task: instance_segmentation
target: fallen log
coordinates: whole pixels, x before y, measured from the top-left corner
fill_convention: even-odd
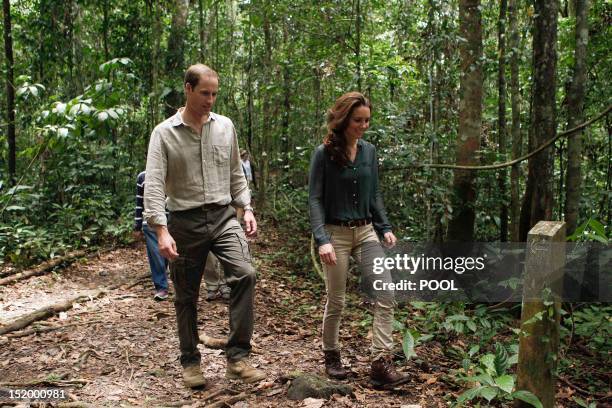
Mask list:
[[[32,269],[16,273],[0,279],[0,285],[6,285],[35,276],[44,274],[59,265],[67,262],[72,263],[77,259],[87,255],[87,251],[83,250],[76,250],[68,253],[60,257],[57,257],[42,263]]]
[[[41,320],[67,310],[71,309],[73,304],[89,298],[96,298],[106,293],[116,289],[122,286],[122,283],[118,283],[107,288],[103,288],[95,290],[88,290],[80,292],[74,297],[63,301],[37,310],[27,315],[21,317],[10,323],[0,327],[0,336],[12,332],[25,328],[35,321]],[[139,282],[150,275],[146,274],[138,277],[128,285],[129,288],[134,287],[134,282]],[[26,336],[33,333],[27,333]],[[22,336],[13,336],[17,338]]]
[[[104,289],[90,290],[79,292],[77,295],[58,303],[41,308],[33,312],[21,317],[6,325],[0,327],[0,335],[22,329],[36,321],[41,320],[67,310],[71,309],[74,303],[90,298],[96,298],[105,293],[108,289],[102,288]]]

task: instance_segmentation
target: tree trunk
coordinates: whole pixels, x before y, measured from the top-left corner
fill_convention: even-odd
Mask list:
[[[166,60],[166,72],[172,79],[172,83],[180,82],[182,86],[182,75],[185,70],[184,61],[185,43],[189,2],[189,0],[175,0],[172,13],[173,15],[168,42]],[[168,94],[165,99],[165,116],[168,117],[174,114],[178,108],[182,105],[182,91],[175,89],[180,87],[174,87]]]
[[[586,82],[587,82],[586,57],[588,38],[588,18],[589,0],[576,0],[575,62],[573,76],[567,99],[568,115],[568,130],[584,121],[583,113]],[[582,131],[578,131],[568,137],[568,155],[566,189],[565,219],[567,224],[568,235],[572,235],[577,226],[579,214],[579,207],[581,192],[581,185]]]
[[[612,210],[611,212],[612,197],[603,195],[599,211],[602,215],[602,219],[606,220],[605,225],[612,225]],[[612,157],[612,121],[609,120],[609,114],[606,118],[606,126],[608,137],[608,149],[607,156],[608,158]],[[606,191],[610,191],[612,188],[612,166],[608,165],[606,181]]]
[[[251,39],[248,43],[248,63],[246,72],[247,88],[247,144],[249,152],[253,155],[253,149],[252,145],[253,139],[253,116],[254,112],[253,89],[253,83],[252,78],[253,74],[252,70],[253,66],[253,57],[252,42]],[[249,22],[249,36],[251,37],[252,28]]]
[[[519,67],[519,34],[517,26],[517,0],[510,0],[508,9],[510,30],[509,43],[509,47],[511,51],[510,62],[510,88],[511,100],[512,122],[511,135],[512,133],[512,159],[518,158],[522,152],[522,137],[520,125],[520,108]],[[511,167],[511,180],[510,231],[511,241],[515,242],[519,241],[519,226],[520,204],[519,191],[520,163]]]
[[[476,151],[480,148],[480,134],[482,110],[483,79],[481,62],[482,54],[482,34],[480,4],[480,0],[459,0],[460,24],[460,36],[466,40],[460,44],[461,69],[458,140],[456,150],[456,164],[461,165],[477,165]],[[476,190],[474,185],[475,171],[455,170],[453,184],[454,194],[453,217],[449,224],[449,240],[464,241],[472,241],[474,237],[474,230]]]
[[[272,103],[272,95],[267,86],[274,76],[272,65],[272,31],[270,19],[270,3],[266,2],[263,12],[264,50],[263,62],[265,82],[263,89],[263,99],[262,103],[263,113],[262,118],[261,145],[261,151],[259,165],[261,175],[258,182],[259,193],[258,198],[258,205],[261,212],[265,211],[267,195],[271,139],[271,132],[273,124]]]
[[[289,165],[290,142],[289,127],[289,123],[291,108],[291,103],[290,96],[291,92],[290,83],[290,74],[288,65],[286,64],[283,68],[283,78],[284,98],[283,107],[284,111],[283,113],[282,130],[283,134],[282,138],[283,144],[283,162],[285,166]]]
[[[361,64],[361,7],[360,0],[355,0],[355,50],[356,68],[357,88],[360,93],[362,89]]]
[[[207,39],[207,31],[204,24],[205,18],[204,8],[202,2],[202,0],[198,0],[198,25],[199,37],[200,43],[198,48],[199,52],[199,62],[204,64],[206,52],[205,54],[206,48],[205,50]]]
[[[104,0],[102,3],[103,14],[102,29],[103,40],[104,56],[104,60],[105,62],[110,60],[110,55],[108,41],[109,14],[109,0]]]
[[[6,63],[6,91],[7,113],[7,130],[8,152],[8,169],[9,183],[11,186],[15,185],[16,171],[16,140],[15,117],[15,99],[14,76],[14,69],[13,48],[11,22],[10,0],[3,0],[4,28],[4,43]]]
[[[160,113],[159,98],[160,94],[159,87],[160,60],[161,50],[160,46],[162,30],[161,27],[161,15],[157,1],[152,0],[149,7],[150,11],[152,31],[152,50],[151,54],[152,58],[151,69],[151,98],[150,103],[151,109],[151,128],[146,132],[147,136],[151,133],[152,128],[160,121]],[[145,144],[148,148],[148,138]]]
[[[535,8],[533,46],[533,74],[534,82],[532,94],[532,113],[530,143],[530,151],[542,145],[546,140],[556,136],[556,104],[555,100],[556,82],[556,60],[557,24],[558,4],[557,0],[535,0]],[[547,221],[552,219],[553,200],[552,179],[552,150],[548,148],[529,159],[527,186],[527,190],[523,200],[520,230],[520,237],[522,241],[526,240],[528,231],[539,221],[543,220]]]
[[[506,29],[507,7],[507,0],[500,0],[500,11],[498,23],[498,106],[498,132],[499,154],[504,162],[506,159],[507,138],[506,111],[506,80],[505,76],[506,60]],[[498,174],[498,183],[501,200],[500,215],[500,241],[505,243],[508,239],[508,207],[506,199],[507,187],[506,179],[507,177],[507,171],[504,167]]]

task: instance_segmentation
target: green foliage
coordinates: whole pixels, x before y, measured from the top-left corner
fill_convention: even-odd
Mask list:
[[[582,224],[577,227],[573,234],[567,237],[567,241],[581,242],[592,241],[596,241],[605,244],[609,244],[609,231],[607,234],[606,230],[607,228],[600,222],[592,218],[590,218]]]
[[[597,408],[598,405],[597,402],[590,402],[586,401],[581,398],[577,397],[573,397],[573,401],[580,407],[585,408]]]
[[[417,355],[414,348],[418,345],[423,344],[435,337],[431,334],[423,334],[416,330],[416,329],[405,326],[397,321],[395,321],[397,327],[403,334],[402,348],[405,356],[407,360],[417,357]]]
[[[486,305],[482,304],[469,305],[469,304],[456,302],[452,303],[440,303],[412,302],[411,304],[414,308],[424,313],[414,318],[422,323],[427,333],[428,332],[440,333],[438,335],[448,334],[477,336],[483,344],[487,342],[502,330],[506,328],[511,319],[504,310],[489,311]]]
[[[27,265],[60,253],[68,249],[98,245],[107,240],[125,240],[131,227],[130,214],[133,210],[134,175],[137,171],[130,162],[131,154],[121,146],[131,138],[121,139],[131,108],[124,103],[130,100],[135,78],[129,71],[131,61],[126,58],[110,60],[99,68],[104,77],[84,89],[83,94],[63,102],[52,96],[35,111],[28,114],[33,124],[21,134],[31,137],[31,145],[21,149],[19,157],[31,164],[24,171],[25,183],[6,190],[0,189],[0,218],[0,258],[22,265]],[[20,89],[24,103],[35,97],[40,99],[41,94],[34,90],[45,89],[29,83],[26,78]]]
[[[537,397],[528,391],[522,390],[515,390],[515,377],[507,372],[510,366],[516,363],[516,358],[509,357],[508,350],[501,344],[495,343],[495,353],[490,353],[480,356],[477,365],[471,365],[458,373],[458,378],[460,382],[474,384],[474,386],[460,395],[453,406],[464,406],[465,403],[471,403],[467,406],[472,406],[474,400],[486,400],[488,404],[494,401],[511,401],[515,399],[519,399],[528,403],[537,408],[541,408],[542,404]]]
[[[570,314],[567,314],[564,319],[564,327],[573,328],[574,334],[585,340],[591,350],[606,357],[612,350],[612,306],[595,304],[584,305],[584,306]]]

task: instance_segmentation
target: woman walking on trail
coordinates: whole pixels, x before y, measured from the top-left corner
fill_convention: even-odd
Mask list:
[[[352,254],[359,264],[363,283],[372,289],[373,279],[391,282],[390,272],[386,270],[381,274],[373,274],[374,258],[385,256],[378,236],[390,247],[394,246],[397,240],[388,221],[379,188],[377,159],[375,147],[362,139],[370,123],[371,103],[359,92],[349,92],[339,97],[327,115],[327,134],[322,145],[317,147],[311,160],[309,180],[309,201],[311,226],[325,274],[327,298],[323,320],[323,344],[326,372],[331,378],[346,379],[349,371],[342,366],[339,342],[339,330],[342,312],[345,303],[346,283],[349,266],[349,258]],[[369,291],[375,300],[370,378],[375,386],[395,385],[405,381],[408,377],[396,372],[391,358],[393,345],[392,334],[393,313],[395,305],[393,291]]]

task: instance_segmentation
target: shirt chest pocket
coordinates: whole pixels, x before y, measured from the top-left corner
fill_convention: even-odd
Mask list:
[[[223,145],[213,145],[213,155],[214,163],[218,166],[229,166],[230,156],[230,150],[231,146]]]

